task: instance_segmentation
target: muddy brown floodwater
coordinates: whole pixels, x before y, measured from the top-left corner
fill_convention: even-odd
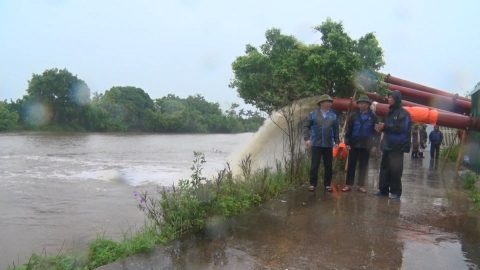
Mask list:
[[[74,133],[21,132],[19,133],[0,133],[0,269],[27,261],[32,252],[38,253],[57,254],[59,250],[74,249],[79,252],[85,252],[87,242],[100,233],[118,240],[122,238],[122,233],[140,228],[144,221],[144,215],[137,207],[138,203],[133,196],[134,191],[155,190],[157,186],[169,186],[184,177],[189,177],[191,164],[194,158],[193,151],[204,152],[207,161],[203,173],[209,174],[223,168],[229,156],[247,140],[252,137],[253,133],[235,134],[198,134],[182,135],[114,133],[108,134]]]
[[[339,192],[343,175],[337,175],[335,192],[329,194],[320,189],[311,195],[305,186],[231,219],[213,218],[203,230],[155,248],[152,252],[127,258],[99,268],[99,270],[124,269],[334,269],[480,269],[480,213],[471,211],[464,192],[448,167],[444,174],[439,173],[439,165],[428,158],[411,161],[405,154],[405,167],[403,181],[403,197],[399,200],[375,196],[378,174],[375,158],[371,160],[367,187],[369,192],[365,195],[354,190],[348,193]]]

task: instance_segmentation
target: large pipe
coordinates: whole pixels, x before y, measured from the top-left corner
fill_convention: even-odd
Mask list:
[[[452,109],[451,103],[446,104],[437,102],[432,105],[428,100],[424,100],[416,98],[411,98],[413,97],[406,95],[408,96],[403,96],[402,101],[403,106],[410,106],[423,107],[433,109],[447,113],[458,114],[464,114],[468,115],[470,111],[463,110],[457,107]],[[365,93],[371,100],[383,103],[388,103],[387,97],[383,97],[375,93],[367,92]],[[433,105],[436,107],[429,106]]]
[[[471,101],[455,100],[449,97],[443,96],[438,95],[417,90],[396,85],[387,83],[388,88],[391,90],[396,90],[400,91],[404,99],[410,101],[424,105],[430,106],[452,112],[470,114],[471,108]]]
[[[403,106],[414,107],[420,107],[427,108],[431,110],[436,110],[440,112],[440,111],[445,113],[456,114],[456,113],[445,110],[440,109],[421,104],[408,101],[404,100],[402,100],[402,104]],[[366,92],[366,95],[373,101],[380,102],[386,104],[388,104],[388,100],[387,97],[383,97],[378,94],[369,92]]]
[[[437,125],[453,128],[462,129],[469,129],[475,131],[480,131],[480,119],[468,116],[461,115],[449,113],[442,111],[438,111]],[[336,110],[347,111],[350,104],[350,99],[346,98],[333,98],[334,102],[333,101],[332,109]],[[375,113],[379,116],[385,116],[389,110],[389,106],[386,104],[377,103]],[[356,107],[356,103],[354,101],[353,106]]]
[[[468,101],[466,102],[471,102],[471,100],[465,97],[463,97],[440,90],[430,87],[409,81],[396,77],[393,76],[389,74],[385,75],[381,74],[385,76],[385,82],[400,86],[401,86],[426,92],[434,94],[451,98],[453,98],[457,97],[457,100]]]

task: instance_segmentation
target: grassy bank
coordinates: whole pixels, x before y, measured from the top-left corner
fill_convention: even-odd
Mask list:
[[[467,190],[469,197],[471,200],[473,204],[473,208],[475,208],[475,210],[480,211],[480,190],[478,189],[476,184],[479,179],[478,175],[470,171],[467,171],[460,176],[460,178],[463,188]]]
[[[460,151],[460,145],[454,145],[451,149],[449,154],[448,161],[451,162],[456,162],[458,156]],[[449,147],[444,147],[440,152],[440,158],[444,161],[446,157],[449,149]]]
[[[477,187],[476,183],[479,178],[476,174],[470,171],[468,171],[460,176],[460,180],[462,184],[463,188],[467,190],[469,197],[473,203],[473,207],[478,211],[480,211],[480,191]],[[460,151],[460,145],[454,145],[452,148],[448,158],[448,162],[456,162]],[[440,157],[444,160],[446,157],[449,148],[444,148],[440,153]]]
[[[241,176],[234,176],[229,164],[214,177],[210,179],[203,177],[202,172],[203,165],[206,161],[202,153],[194,152],[195,159],[191,168],[192,173],[190,179],[180,180],[178,186],[158,189],[156,194],[140,193],[136,195],[139,207],[145,213],[148,218],[142,229],[137,232],[128,231],[121,241],[116,241],[104,236],[99,236],[88,244],[87,255],[82,257],[76,256],[67,252],[50,256],[33,254],[28,261],[20,266],[13,266],[8,269],[92,269],[131,255],[148,251],[156,245],[165,243],[170,240],[195,231],[201,229],[209,219],[220,216],[226,218],[240,214],[248,209],[303,185],[308,180],[310,160],[307,154],[297,155],[292,162],[277,162],[275,168],[252,169],[252,159],[248,156],[241,161]],[[336,162],[336,169],[344,170],[344,162]]]

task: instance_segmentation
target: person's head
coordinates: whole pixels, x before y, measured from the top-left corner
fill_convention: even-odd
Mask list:
[[[438,131],[439,130],[439,126],[435,125],[434,128],[434,130]]]
[[[317,104],[319,105],[321,109],[325,111],[330,110],[333,103],[333,99],[328,95],[326,94],[321,96]]]
[[[368,108],[371,104],[371,103],[370,99],[366,96],[362,96],[357,100],[357,104],[359,108],[359,109],[363,111],[368,110]]]
[[[422,128],[425,129],[427,128],[427,124],[423,124]]]
[[[391,106],[400,106],[402,101],[402,97],[401,93],[397,90],[394,90],[388,94],[388,104]]]
[[[414,130],[418,130],[419,128],[418,124],[417,126],[416,124],[414,127]]]
[[[394,96],[388,95],[387,99],[388,103],[388,105],[392,106],[396,104],[394,103],[396,103],[394,98],[392,97]]]

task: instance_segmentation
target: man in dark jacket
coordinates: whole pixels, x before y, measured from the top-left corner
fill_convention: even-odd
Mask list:
[[[428,135],[426,130],[427,126],[426,124],[423,124],[422,129],[420,131],[420,147],[421,149],[420,154],[419,152],[421,158],[424,158],[423,149],[426,149],[427,139]]]
[[[351,190],[350,186],[354,185],[355,172],[357,164],[357,159],[359,162],[358,191],[365,193],[366,191],[364,185],[368,170],[368,166],[370,155],[370,151],[375,152],[379,144],[380,133],[375,132],[375,126],[378,122],[378,117],[370,110],[371,100],[366,96],[362,96],[357,100],[358,108],[350,117],[345,135],[344,141],[349,152],[348,159],[348,164],[346,180],[346,186],[342,189],[343,193]]]
[[[439,157],[440,146],[443,142],[443,135],[439,129],[439,127],[438,126],[434,126],[434,130],[429,134],[429,142],[431,145],[430,149],[430,153],[431,159],[438,159]]]
[[[411,145],[411,117],[409,112],[402,107],[402,96],[398,89],[389,93],[388,97],[389,109],[383,123],[381,122],[375,126],[377,132],[383,131],[384,133],[382,144],[383,144],[383,153],[380,167],[379,188],[377,195],[381,195],[388,196],[390,192],[390,198],[397,199],[402,195],[402,186],[401,179],[403,172],[403,163],[404,153],[409,153]]]
[[[303,136],[306,143],[307,147],[311,147],[312,158],[310,172],[310,184],[309,191],[314,191],[318,181],[318,172],[321,159],[323,157],[325,171],[324,180],[325,191],[332,192],[331,183],[333,172],[333,147],[338,147],[339,139],[339,127],[336,114],[331,110],[331,106],[334,100],[328,95],[322,95],[318,103],[319,108],[309,113],[305,120],[303,128]]]

